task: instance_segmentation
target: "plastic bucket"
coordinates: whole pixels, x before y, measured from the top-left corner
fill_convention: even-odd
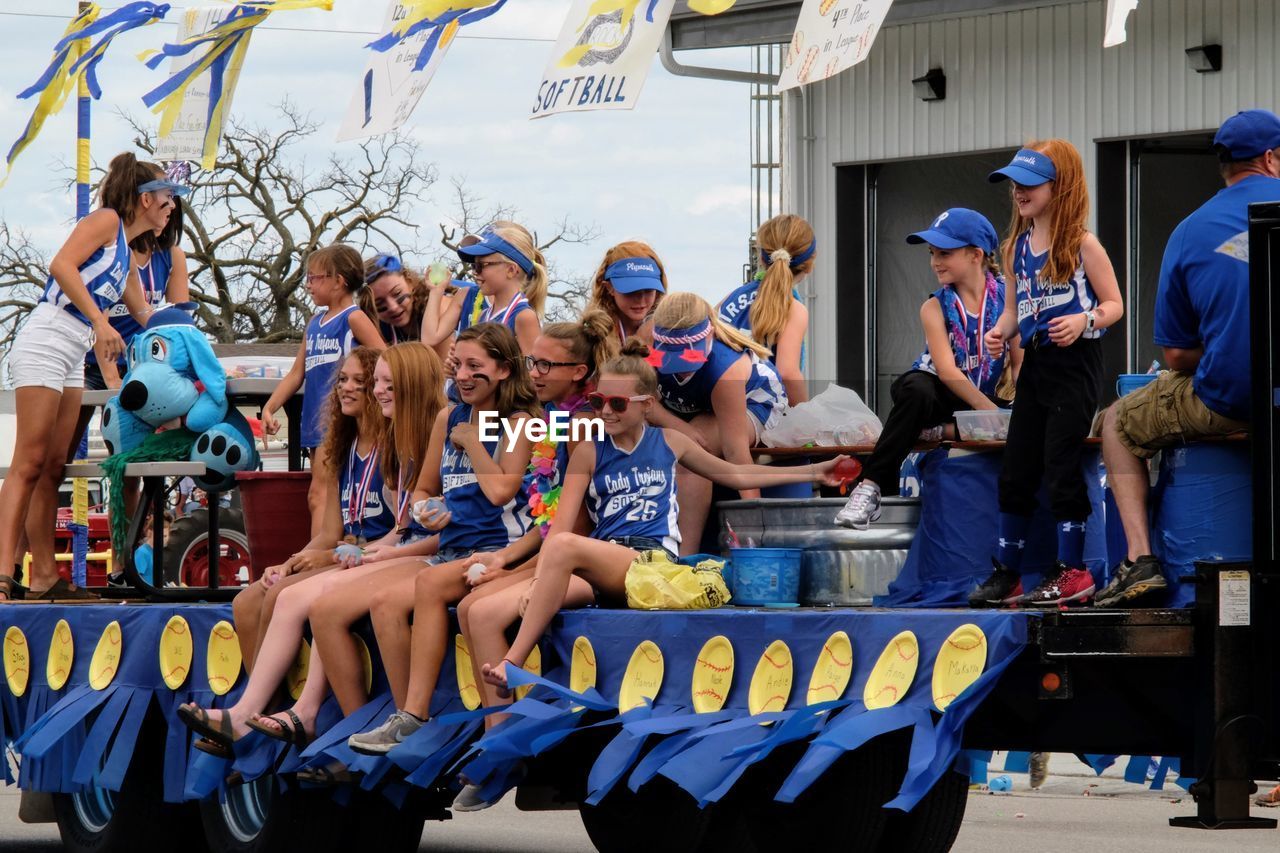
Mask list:
[[[1152,373],[1150,374],[1122,374],[1118,376],[1116,387],[1118,396],[1123,396],[1144,387],[1157,378],[1158,374]]]
[[[732,568],[732,603],[740,605],[798,607],[803,549],[795,548],[730,548]]]
[[[245,530],[251,554],[253,577],[258,577],[266,567],[279,564],[306,545],[310,539],[311,520],[307,497],[312,473],[305,472],[237,472],[236,477],[241,493]]]

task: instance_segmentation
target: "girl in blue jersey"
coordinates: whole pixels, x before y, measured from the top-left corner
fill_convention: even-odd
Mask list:
[[[465,574],[474,552],[498,550],[523,537],[528,526],[526,473],[532,445],[523,424],[539,412],[533,387],[515,337],[505,326],[484,322],[461,332],[455,345],[456,385],[462,401],[438,415],[418,489],[424,499],[413,506],[416,521],[439,535],[438,552],[412,576],[375,592],[369,608],[384,665],[398,711],[367,737],[393,743],[421,725],[446,647],[449,621],[446,605],[460,600],[466,592]],[[491,439],[483,433],[501,423],[503,433]]]
[[[346,540],[361,545],[381,539],[396,527],[394,482],[385,481],[381,461],[388,420],[373,393],[374,377],[379,352],[367,347],[358,347],[342,362],[329,400],[330,422],[326,433],[325,464],[315,470],[315,476],[328,479],[328,498],[319,532],[305,546],[281,564],[265,568],[260,581],[243,589],[233,601],[236,628],[246,669],[252,670],[259,637],[270,617],[271,607],[264,607],[269,590],[288,577],[307,575],[336,567],[334,550]]]
[[[807,386],[802,370],[804,338],[808,328],[808,310],[795,286],[812,271],[815,262],[816,242],[812,227],[802,217],[784,213],[767,221],[758,228],[756,238],[762,266],[762,279],[749,281],[733,291],[717,306],[720,319],[750,336],[771,351],[771,358],[786,390],[788,403],[796,405],[809,399]]]
[[[637,241],[625,241],[607,250],[595,276],[589,307],[601,309],[611,317],[616,328],[618,346],[623,346],[631,337],[639,337],[646,345],[651,341],[652,313],[667,291],[667,280],[662,262],[655,251],[647,244]]]
[[[1102,376],[1101,334],[1123,316],[1121,297],[1112,265],[1099,240],[1085,229],[1089,202],[1083,165],[1078,151],[1068,141],[1052,139],[1020,150],[1008,166],[991,174],[991,181],[1011,180],[1013,213],[1010,231],[1003,246],[1004,268],[1009,272],[1004,313],[985,339],[991,355],[999,354],[1017,334],[1024,352],[999,483],[1000,535],[992,576],[970,594],[971,606],[1000,606],[1019,602],[1036,607],[1085,602],[1094,592],[1094,582],[1083,564],[1085,524],[1092,509],[1082,468],[1082,450],[1099,402]],[[1020,569],[1029,522],[1042,477],[1046,483],[1057,530],[1057,564],[1035,589],[1023,595]]]
[[[52,539],[60,484],[67,451],[79,419],[86,353],[93,347],[100,361],[115,363],[124,353],[123,340],[108,318],[113,307],[123,301],[134,318],[142,325],[149,314],[129,249],[131,240],[164,228],[174,208],[176,195],[188,190],[163,179],[163,171],[152,163],[139,163],[131,152],[115,156],[100,187],[100,208],[80,221],[50,264],[50,275],[44,290],[9,351],[9,364],[15,388],[16,431],[13,456],[0,496],[0,553],[6,561],[14,555],[22,527],[30,515],[37,536]],[[31,591],[47,597],[62,597],[81,592],[58,578],[55,565],[34,565],[30,581]],[[0,574],[0,598],[9,599],[20,590],[14,575]]]
[[[750,450],[764,430],[776,423],[787,406],[787,395],[764,347],[718,318],[704,299],[692,293],[669,294],[655,311],[651,364],[656,365],[662,406],[653,408],[653,424],[683,431],[708,451],[732,463],[750,464]],[[686,553],[696,552],[711,503],[711,483],[685,470],[680,472],[681,503],[680,528]],[[758,489],[742,490],[743,499],[759,498]]]
[[[420,340],[428,295],[425,282],[417,272],[404,265],[398,256],[386,252],[364,261],[364,289],[360,291],[362,307],[370,318],[376,320],[380,336],[389,345]]]
[[[314,714],[327,682],[347,714],[367,701],[360,657],[347,623],[340,632],[319,620],[316,605],[328,591],[350,592],[353,597],[366,594],[369,587],[395,578],[396,556],[430,554],[435,548],[434,538],[421,538],[394,527],[360,551],[354,543],[344,543],[331,550],[335,571],[280,576],[277,572],[263,600],[261,623],[270,620],[260,639],[252,672],[241,697],[227,710],[208,710],[189,703],[179,708],[179,716],[189,727],[207,737],[197,747],[223,756],[252,726],[273,737],[300,742],[314,735]],[[443,370],[435,353],[419,343],[410,342],[394,346],[381,353],[373,372],[373,395],[388,422],[378,467],[358,455],[348,480],[365,492],[365,511],[370,510],[372,479],[380,474],[383,483],[396,483],[393,499],[392,519],[403,521],[419,471],[417,460],[426,455],[427,436],[423,417],[435,415],[442,407]],[[307,677],[318,681],[307,695],[310,705],[266,717],[260,717],[298,653],[304,627],[310,617],[313,639],[312,668],[323,662],[318,679],[313,668]],[[347,517],[354,535],[376,533],[380,528],[372,518]],[[341,472],[351,456],[341,457],[334,448],[334,470]]]
[[[496,221],[477,235],[468,236],[462,240],[458,252],[461,259],[472,266],[475,280],[486,303],[476,322],[502,324],[516,335],[521,353],[528,354],[538,334],[546,300],[548,280],[546,261],[528,230],[512,221]],[[460,317],[467,317],[466,306],[460,301]]]
[[[963,208],[952,208],[939,215],[929,228],[907,236],[907,243],[928,243],[931,268],[941,286],[921,305],[920,316],[927,347],[909,370],[897,378],[890,389],[893,406],[865,469],[865,475],[834,519],[838,525],[863,530],[880,517],[881,492],[884,487],[896,495],[901,465],[918,439],[942,439],[944,426],[953,423],[955,411],[997,408],[996,392],[1007,360],[1005,351],[993,356],[986,350],[985,334],[996,326],[1004,307],[1005,283],[994,263],[998,240],[994,227],[981,213]]]
[[[363,261],[356,250],[344,244],[336,244],[313,251],[307,261],[306,284],[310,296],[319,309],[308,324],[294,364],[280,382],[262,410],[263,437],[279,432],[280,424],[274,414],[301,388],[303,392],[301,444],[311,457],[313,468],[319,461],[315,453],[322,444],[326,414],[323,410],[333,383],[337,366],[356,345],[368,346],[380,351],[385,345],[373,321],[355,306],[353,294],[364,285]],[[325,499],[320,478],[313,478],[308,494],[313,536],[317,533]]]
[[[625,600],[625,580],[629,567],[646,550],[664,550],[673,555],[681,541],[677,518],[685,511],[675,476],[678,465],[739,491],[796,482],[837,483],[833,469],[845,456],[804,467],[774,468],[753,464],[732,464],[710,453],[681,431],[650,426],[646,420],[657,404],[659,381],[648,361],[648,349],[636,341],[627,343],[622,356],[606,364],[590,403],[602,418],[605,438],[581,444],[570,459],[556,517],[528,592],[519,633],[502,661],[482,665],[482,677],[501,691],[506,687],[506,666],[521,666],[565,601],[573,575],[586,580],[605,602],[621,605]],[[594,526],[589,537],[570,532],[579,508],[585,504]]]

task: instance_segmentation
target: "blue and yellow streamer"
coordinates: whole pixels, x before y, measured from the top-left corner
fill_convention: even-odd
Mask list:
[[[451,40],[460,27],[485,19],[499,11],[505,4],[507,0],[404,0],[401,4],[407,14],[389,32],[366,46],[380,52],[386,52],[411,37],[427,29],[433,30],[415,61],[414,71],[420,71],[426,67],[437,48]]]

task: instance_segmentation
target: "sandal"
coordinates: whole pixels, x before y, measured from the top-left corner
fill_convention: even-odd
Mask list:
[[[306,769],[297,773],[296,778],[301,783],[316,785],[326,785],[330,786],[355,782],[359,774],[352,773],[345,764],[339,761],[334,761],[324,766]]]
[[[4,601],[14,601],[24,599],[28,589],[19,582],[13,576],[0,574],[0,596],[4,596]]]
[[[100,600],[99,596],[73,584],[60,577],[57,581],[47,589],[34,596],[34,600],[47,601],[60,601],[75,600],[79,601]]]
[[[289,709],[269,715],[256,715],[248,720],[246,724],[251,728],[265,735],[270,738],[288,743],[303,749],[314,739],[313,735],[308,735],[300,718],[293,710]],[[267,726],[262,723],[268,720],[276,726]],[[280,719],[280,714],[286,714],[289,719]]]
[[[196,749],[221,759],[230,760],[234,758],[234,753],[232,747],[219,741],[211,739],[207,737],[202,737],[196,741],[194,745]]]
[[[210,748],[202,747],[204,740],[223,747],[229,756],[233,743],[237,740],[228,714],[225,710],[215,725],[207,710],[192,703],[186,703],[177,708],[177,716],[189,729],[203,736],[203,740],[196,743],[196,747],[210,753]]]
[[[1255,798],[1254,803],[1259,806],[1271,808],[1280,807],[1280,785],[1278,785],[1270,791]]]

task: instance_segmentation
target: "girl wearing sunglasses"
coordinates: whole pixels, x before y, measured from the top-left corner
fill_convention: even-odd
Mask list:
[[[455,343],[456,383],[461,402],[450,406],[437,417],[418,484],[413,513],[415,521],[438,536],[437,552],[425,561],[407,561],[396,582],[381,585],[367,600],[344,590],[320,600],[316,609],[319,621],[346,629],[368,610],[397,709],[378,729],[352,738],[351,746],[373,752],[384,752],[422,725],[448,640],[449,616],[441,601],[455,603],[467,593],[466,572],[476,551],[496,551],[523,537],[527,527],[525,474],[531,455],[531,444],[521,424],[537,412],[535,393],[514,335],[505,326],[483,322],[464,331]],[[505,435],[485,442],[478,429],[484,414],[516,427],[520,435],[510,450]]]
[[[604,423],[605,439],[582,444],[570,459],[555,519],[547,540],[556,544],[543,550],[535,576],[528,584],[518,613],[523,617],[517,638],[501,661],[482,665],[482,677],[502,694],[506,692],[506,668],[523,664],[559,608],[591,600],[578,592],[584,579],[603,603],[624,606],[626,574],[641,552],[659,549],[674,555],[680,543],[677,467],[682,466],[715,482],[739,490],[801,482],[839,483],[832,470],[843,457],[803,467],[774,468],[753,464],[735,464],[716,457],[680,431],[650,426],[646,420],[658,404],[659,384],[645,345],[633,340],[624,347],[623,355],[604,366],[596,391],[588,398]],[[571,532],[573,521],[584,504],[595,527],[588,537]]]

